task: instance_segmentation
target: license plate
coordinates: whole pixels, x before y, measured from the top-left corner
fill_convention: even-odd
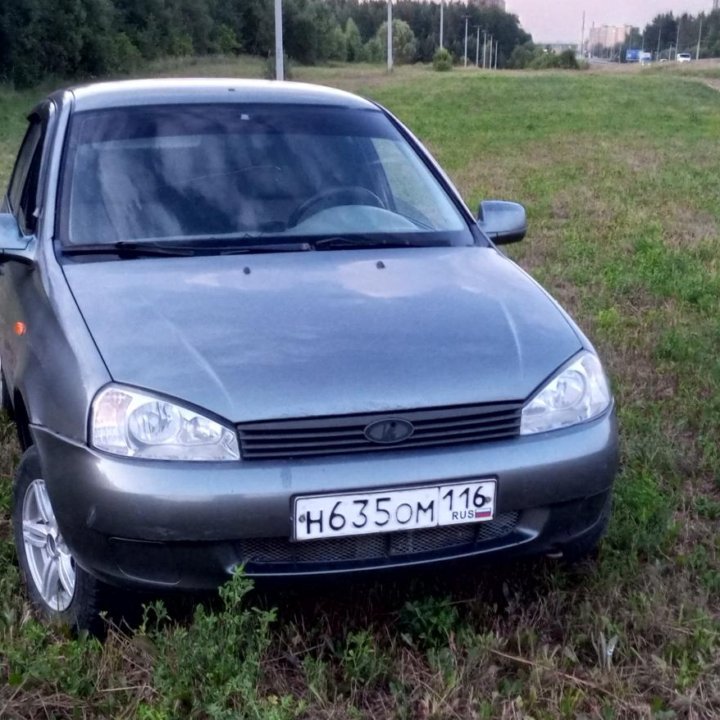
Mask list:
[[[293,538],[298,541],[426,528],[459,524],[484,522],[492,519],[495,511],[496,480],[471,480],[457,483],[373,492],[364,492],[296,497],[294,505],[294,527]]]

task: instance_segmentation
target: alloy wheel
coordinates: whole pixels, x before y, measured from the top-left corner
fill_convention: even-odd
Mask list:
[[[28,567],[33,582],[43,601],[52,609],[59,612],[67,610],[72,601],[76,583],[75,563],[60,533],[47,490],[45,482],[41,479],[35,479],[29,486],[25,494],[22,511],[22,534]]]

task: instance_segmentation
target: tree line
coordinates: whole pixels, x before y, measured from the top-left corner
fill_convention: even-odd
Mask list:
[[[637,30],[634,37],[635,46],[644,48],[648,51],[655,53],[659,51],[660,57],[669,58],[675,52],[690,52],[695,57],[699,39],[700,43],[700,58],[715,57],[720,56],[720,10],[715,10],[709,13],[701,13],[696,16],[685,13],[676,16],[671,12],[658,15],[641,31]]]
[[[720,57],[720,10],[714,10],[708,13],[701,13],[695,16],[687,13],[675,15],[671,12],[659,14],[643,28],[634,27],[624,42],[616,45],[612,48],[594,46],[587,49],[595,56],[607,56],[611,59],[625,62],[625,51],[630,48],[642,50],[652,53],[653,58],[657,60],[673,60],[677,52],[690,52],[695,59],[699,47],[699,58]]]
[[[13,81],[16,86],[32,86],[48,76],[71,78],[131,73],[157,57],[244,53],[269,57],[274,47],[274,0],[12,0],[0,3],[0,78]],[[385,55],[387,4],[384,0],[283,0],[286,55],[304,65],[330,61],[379,62]],[[457,58],[463,55],[466,16],[469,34],[469,53],[474,59],[478,26],[498,40],[498,65],[504,66],[516,46],[532,39],[521,29],[517,17],[497,9],[486,9],[466,2],[445,4],[444,45]],[[400,62],[430,62],[439,45],[440,5],[428,0],[400,0],[394,4],[396,60]]]

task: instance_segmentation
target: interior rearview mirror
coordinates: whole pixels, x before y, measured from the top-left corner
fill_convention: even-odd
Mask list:
[[[495,200],[488,200],[480,203],[477,223],[481,230],[497,244],[503,244],[521,241],[527,232],[527,221],[525,208],[519,203]]]

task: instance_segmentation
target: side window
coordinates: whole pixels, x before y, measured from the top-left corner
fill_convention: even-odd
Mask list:
[[[35,225],[35,216],[42,150],[42,125],[38,119],[33,119],[22,143],[11,179],[8,194],[8,198],[11,210],[16,216],[20,225],[24,232],[33,232]]]

